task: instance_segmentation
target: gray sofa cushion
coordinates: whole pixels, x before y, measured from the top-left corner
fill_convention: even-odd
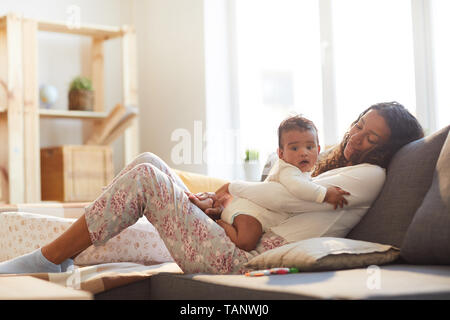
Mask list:
[[[421,204],[431,184],[436,163],[450,127],[449,126],[429,136],[410,143],[399,150],[393,158],[388,168],[386,181],[380,194],[358,225],[348,234],[347,238],[392,245],[397,247],[401,247],[406,232],[417,210]]]
[[[407,262],[418,264],[450,264],[450,134],[449,134],[437,162],[432,184],[421,205],[415,214],[414,218],[406,234],[405,238],[401,251],[401,255]]]
[[[392,264],[381,266],[371,266],[367,268],[318,272],[307,272],[259,277],[249,277],[242,275],[222,275],[196,274],[182,275],[170,273],[159,273],[145,279],[95,294],[95,300],[131,299],[162,300],[238,300],[317,299],[450,299],[450,266],[429,266]]]
[[[243,275],[213,275],[205,274],[177,275],[165,273],[160,273],[144,280],[147,286],[138,286],[139,282],[128,285],[123,291],[121,287],[95,295],[95,299],[127,299],[127,294],[134,287],[142,292],[140,298],[155,300],[238,300],[317,299],[450,299],[450,266],[431,266],[401,265],[395,264],[386,266],[322,272],[308,272],[260,277],[247,277]]]

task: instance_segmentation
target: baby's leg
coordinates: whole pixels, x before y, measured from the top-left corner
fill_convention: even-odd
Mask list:
[[[250,251],[255,249],[263,233],[262,225],[257,219],[252,216],[245,214],[240,214],[234,218],[233,225],[236,230],[236,243],[238,247],[246,251]]]

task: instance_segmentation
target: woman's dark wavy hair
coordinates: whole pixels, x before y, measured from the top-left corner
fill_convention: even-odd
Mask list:
[[[384,118],[391,131],[390,137],[387,143],[376,147],[365,154],[355,154],[350,161],[354,164],[366,163],[378,165],[387,169],[390,161],[394,154],[403,146],[413,141],[424,137],[424,133],[422,127],[416,118],[402,105],[397,102],[386,102],[376,104],[371,106],[360,114],[358,118],[351,124],[350,128],[354,126],[365,114],[371,110],[376,110],[378,114]],[[323,159],[320,160],[316,166],[312,176],[316,176],[329,170],[346,166],[348,161],[344,156],[344,151],[349,139],[349,129],[345,135],[341,143]]]

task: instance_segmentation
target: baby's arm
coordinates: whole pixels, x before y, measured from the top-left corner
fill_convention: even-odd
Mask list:
[[[224,229],[226,234],[230,239],[239,248],[246,251],[250,251],[256,248],[256,246],[262,234],[262,226],[260,222],[255,218],[248,215],[242,214],[235,217],[232,225],[229,224],[222,220],[215,221]]]
[[[329,187],[328,187],[324,201],[333,205],[335,210],[339,207],[343,208],[344,204],[348,204],[348,202],[344,197],[344,195],[350,195],[350,193],[341,189],[341,188],[333,186]]]
[[[320,203],[324,202],[327,192],[327,188],[311,181],[298,169],[293,167],[285,167],[280,171],[279,178],[281,184],[296,198],[302,200]]]
[[[326,202],[333,205],[335,210],[339,207],[343,208],[348,202],[344,197],[344,195],[351,195],[347,192],[338,187],[332,186],[327,188],[311,181],[306,176],[305,178],[297,168],[285,167],[280,173],[280,183],[285,186],[287,190],[291,193],[298,199],[307,201],[311,201],[319,203]]]

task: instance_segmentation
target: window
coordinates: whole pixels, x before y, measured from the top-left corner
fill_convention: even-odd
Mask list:
[[[257,149],[260,154],[260,159],[264,161],[269,153],[275,152],[278,145],[277,131],[279,123],[291,113],[300,113],[314,121],[321,133],[322,118],[320,42],[318,5],[316,0],[301,1],[295,0],[239,0],[235,2],[236,26],[238,101],[240,112],[241,151],[243,155],[246,149]]]
[[[432,0],[431,5],[431,27],[433,50],[435,90],[435,95],[437,130],[450,124],[450,92],[449,88],[450,78],[450,43],[449,39],[450,33],[450,22],[448,18],[450,11],[450,1],[446,0]]]
[[[414,114],[415,110],[415,84],[411,10],[411,0],[341,0],[332,2],[332,19],[334,48],[336,99],[338,130],[339,136],[335,142],[339,141],[351,123],[363,111],[371,105],[379,102],[396,101],[404,105]]]
[[[450,43],[448,39],[450,32],[450,1],[446,0],[303,0],[236,0],[235,5],[235,38],[237,62],[237,84],[241,149],[259,149],[262,160],[277,148],[277,128],[281,120],[293,112],[300,113],[314,121],[319,130],[319,137],[322,147],[338,143],[350,124],[363,111],[375,103],[393,101],[403,104],[412,114],[416,115],[428,134],[448,125],[450,117],[450,59]]]

